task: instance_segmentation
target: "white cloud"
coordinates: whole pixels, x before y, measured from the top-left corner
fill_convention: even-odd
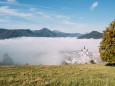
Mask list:
[[[35,11],[34,9],[34,13],[36,16],[36,18],[40,19],[39,18],[43,19],[47,21],[48,18],[49,22],[51,20],[52,21],[56,21],[61,23],[65,22],[69,22],[71,19],[72,18],[67,16],[54,13],[45,12],[41,11],[36,11],[38,10]]]
[[[98,40],[92,39],[84,39],[68,38],[44,38],[40,37],[40,38],[35,37],[37,38],[29,37],[24,37],[20,38],[12,39],[0,40],[0,56],[2,56],[7,52],[10,56],[11,54],[12,60],[13,58],[14,63],[27,64],[25,63],[34,64],[43,64],[47,65],[49,64],[54,65],[61,64],[65,58],[65,52],[59,52],[62,51],[76,51],[81,50],[84,46],[84,44],[86,48],[91,52],[99,53],[98,52],[98,47],[101,40],[102,39],[96,39]],[[1,59],[0,57],[0,61],[1,63]]]
[[[38,12],[39,11],[34,12],[38,14],[35,15],[37,15],[37,18],[39,14],[39,18],[40,17],[44,19],[52,19],[53,17],[48,13],[40,11]]]
[[[62,24],[69,25],[75,25],[73,24],[75,23],[68,20],[64,20],[63,19]]]
[[[81,16],[78,18],[81,20],[84,18]]]
[[[0,7],[0,14],[6,14],[12,16],[25,17],[29,17],[33,15],[30,13],[18,12],[18,10],[9,8],[9,6],[4,6]]]
[[[0,23],[5,23],[10,21],[6,19],[0,19]]]
[[[55,13],[54,18],[60,22],[60,23],[65,24],[72,24],[71,19],[70,17],[62,15],[56,14]]]
[[[91,5],[90,10],[94,10],[98,5],[98,2],[95,2]]]
[[[36,11],[36,8],[30,8],[29,10],[32,12]]]
[[[15,3],[17,1],[15,0],[7,0],[7,2],[11,3]]]
[[[62,15],[56,15],[56,18],[63,20],[70,20],[70,18]]]

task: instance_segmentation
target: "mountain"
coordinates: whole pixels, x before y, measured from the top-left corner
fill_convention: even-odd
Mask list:
[[[83,34],[77,33],[67,33],[56,30],[53,31],[57,36],[62,37],[78,37],[82,35]]]
[[[78,37],[78,39],[86,39],[84,38],[89,39],[91,38],[98,39],[102,38],[102,33],[96,31],[92,31],[92,32],[86,34]]]
[[[0,39],[6,39],[20,37],[24,37],[22,36],[29,37],[78,37],[82,35],[83,34],[77,33],[66,33],[59,31],[52,31],[47,28],[42,28],[41,30],[37,30],[23,29],[16,29],[12,30],[0,28]]]
[[[16,29],[12,30],[0,28],[0,39],[6,39],[20,37],[24,37],[22,36],[29,37],[78,37],[78,39],[81,39],[86,38],[87,39],[92,38],[97,39],[102,38],[102,33],[95,31],[93,31],[87,34],[83,34],[85,35],[78,33],[67,33],[59,31],[56,30],[52,31],[47,28],[42,28],[41,30],[37,30],[23,29]]]
[[[34,32],[37,37],[77,37],[82,35],[79,33],[67,33],[56,30],[52,31],[47,28],[44,28],[40,30],[35,30]]]
[[[4,29],[0,29],[0,39],[5,39],[17,37],[21,37],[24,36],[29,37],[32,36],[30,37],[34,36],[34,35],[33,31],[32,31],[28,29],[18,29],[12,30]]]
[[[35,32],[34,30],[35,36],[40,37],[57,37],[59,36],[55,36],[57,35],[52,31],[47,28],[44,28],[40,30],[35,30]]]

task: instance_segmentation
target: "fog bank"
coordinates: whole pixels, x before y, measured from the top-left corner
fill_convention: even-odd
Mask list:
[[[45,38],[39,37],[41,38],[35,37],[24,37],[20,38],[10,39],[0,40],[0,62],[2,63],[4,56],[7,53],[11,59],[12,59],[15,64],[39,64],[52,65],[56,65],[61,64],[64,60],[65,59],[63,51],[75,51],[80,50],[84,48],[84,45],[89,51],[93,52],[98,53],[99,44],[101,40],[102,39],[84,39],[68,38]]]

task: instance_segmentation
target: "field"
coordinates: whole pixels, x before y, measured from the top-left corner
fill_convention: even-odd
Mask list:
[[[32,65],[8,66],[0,66],[0,86],[115,86],[115,67],[106,66],[102,64],[83,64],[85,65],[80,64],[78,65],[62,65],[58,66],[54,65],[53,66],[41,65]]]

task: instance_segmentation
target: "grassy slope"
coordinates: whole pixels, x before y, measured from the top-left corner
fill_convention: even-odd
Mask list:
[[[0,86],[115,86],[115,67],[106,67],[108,66],[93,64],[95,65],[84,64],[86,65],[70,65],[52,66],[41,66],[43,65],[35,66],[31,66],[27,65],[23,66],[0,66]]]

